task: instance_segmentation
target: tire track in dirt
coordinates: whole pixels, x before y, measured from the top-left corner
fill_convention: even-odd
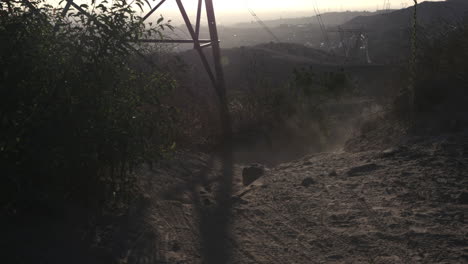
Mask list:
[[[232,234],[226,240],[232,257],[229,264],[262,263],[380,263],[461,263],[444,261],[454,261],[464,257],[464,249],[453,249],[448,247],[464,248],[464,237],[456,229],[464,227],[463,217],[449,216],[446,207],[458,199],[453,192],[443,197],[444,204],[433,204],[439,197],[430,192],[440,187],[449,188],[448,183],[436,184],[440,178],[451,180],[453,172],[448,170],[449,165],[439,170],[427,166],[432,164],[433,158],[420,164],[405,156],[400,159],[384,160],[378,152],[367,152],[356,154],[343,153],[322,154],[305,158],[270,171],[263,179],[264,186],[254,189],[234,203],[232,215]],[[176,240],[184,243],[181,252],[186,258],[182,263],[202,263],[201,259],[190,257],[199,255],[203,246],[199,232],[199,208],[195,205],[185,205],[163,202],[158,210],[169,213],[157,217],[160,229],[166,237],[165,245],[161,245],[161,252],[170,250],[170,241]],[[351,176],[346,174],[349,170],[375,162],[378,170],[360,172]],[[306,187],[300,185],[305,178],[312,178],[314,183]],[[446,223],[450,231],[437,231]],[[456,210],[457,216],[463,213],[461,208]],[[199,205],[202,210],[210,205]],[[462,184],[452,180],[457,186]],[[437,208],[441,210],[430,211]]]
[[[250,223],[253,228],[253,230],[257,230],[262,236],[268,238],[266,239],[273,242],[279,247],[277,248],[288,249],[289,251],[290,245],[286,244],[283,240],[276,235],[265,227],[270,225],[264,221],[259,217],[255,215],[248,216],[245,212],[240,212],[239,215],[245,220]],[[300,250],[301,247],[304,250],[310,250],[310,246],[305,245],[307,244],[301,243],[298,239],[294,239],[292,243],[300,247],[295,247],[295,250]],[[301,259],[306,261],[302,263],[317,263],[315,262],[311,262],[310,256],[309,256],[303,251],[298,251],[299,255]],[[291,262],[291,259],[284,259],[284,255],[281,253],[281,257],[275,256],[271,256],[277,261],[278,258],[281,259],[283,258],[285,262],[279,262],[282,263],[286,263]],[[299,234],[297,230],[290,228],[289,230]],[[260,240],[257,237],[256,240]]]
[[[304,240],[320,240],[325,241],[332,237],[339,242],[342,248],[349,248],[349,245],[353,243],[348,237],[340,236],[342,235],[337,234],[329,229],[317,231],[310,230],[308,231],[313,233],[313,237],[309,234],[301,231],[286,223],[293,221],[287,215],[282,213],[277,209],[269,205],[265,205],[274,211],[276,216],[272,216],[272,214],[269,214],[271,220],[281,224],[283,226],[288,230],[295,233],[296,237],[300,237],[307,238]],[[303,243],[298,240],[297,239],[297,243],[303,248],[307,250],[312,250],[315,248],[322,250],[324,249],[320,247],[315,247],[309,243]],[[281,238],[277,237],[276,238],[281,244]],[[305,256],[310,262],[310,257],[309,259],[306,254]],[[327,248],[331,250],[331,247]]]
[[[387,222],[385,218],[379,216],[378,213],[371,209],[365,200],[354,191],[349,188],[345,187],[340,189],[343,193],[347,194],[347,201],[355,201],[351,204],[356,206],[364,213],[370,224],[377,228],[380,232],[388,232],[388,225],[382,224]],[[368,251],[367,254],[370,262],[374,263],[377,258],[381,255],[393,255],[397,256],[402,259],[404,263],[411,263],[410,258],[408,252],[400,247],[400,244],[386,240],[384,243],[382,239],[377,239],[373,238],[374,241],[378,246],[380,253],[372,251]],[[335,232],[327,225],[326,216],[328,211],[328,206],[321,210],[321,224],[328,233],[336,235],[334,236],[343,239],[349,244],[354,244],[350,237],[346,237]],[[329,199],[333,199],[332,192],[325,192],[330,196]],[[355,184],[362,186],[362,180]]]
[[[338,242],[341,248],[345,248],[347,250],[351,249],[349,245],[356,243],[348,237],[339,234],[333,231],[325,225],[322,225],[322,229],[317,231],[311,230],[307,231],[313,233],[313,237],[306,233],[300,231],[292,227],[287,225],[291,230],[293,230],[311,241],[326,241],[332,238],[334,242]],[[280,213],[278,210],[268,205],[266,205],[270,208],[275,211],[278,215],[283,216],[280,218],[276,218],[278,221],[289,222],[293,221],[285,214]],[[316,246],[319,250],[323,251],[327,250],[331,252],[333,248],[329,246],[325,249],[321,247]],[[368,256],[366,257],[370,260],[373,258]],[[322,213],[325,210],[321,210]],[[312,244],[309,241],[308,244]]]
[[[361,257],[365,259],[370,263],[375,263],[377,259],[383,255],[396,256],[405,263],[410,263],[408,252],[400,247],[402,246],[396,242],[379,239],[374,236],[365,236],[343,235],[333,230],[327,224],[328,205],[320,208],[321,228],[318,230],[310,229],[305,233],[287,223],[293,223],[288,214],[281,213],[281,211],[268,204],[263,204],[272,210],[269,212],[264,210],[258,214],[268,216],[267,222],[272,223],[270,224],[263,222],[259,228],[263,228],[265,232],[274,236],[270,238],[281,244],[284,236],[277,236],[265,227],[272,226],[274,222],[285,228],[282,233],[292,232],[297,237],[305,238],[306,241],[317,241],[319,245],[314,245],[314,248],[319,248],[324,252],[333,252],[337,242],[341,250],[351,252],[357,248],[361,253]],[[336,178],[332,178],[333,182],[328,182],[324,176],[320,178],[325,181],[322,187],[326,187],[319,195],[320,199],[322,200],[321,204],[325,204],[323,201],[352,201],[344,203],[344,209],[347,210],[354,208],[363,213],[365,219],[378,230],[383,232],[388,232],[388,224],[385,218],[381,216],[369,206],[370,205],[348,186],[343,186],[337,185]],[[331,239],[336,244],[332,246],[320,243],[320,240],[326,241]],[[300,243],[301,247],[308,250],[313,248]],[[353,181],[353,185],[363,185],[362,180],[357,183]],[[301,212],[296,212],[301,215],[306,219],[311,215],[302,215]],[[251,218],[255,220],[260,218],[256,216],[252,217],[247,217],[247,219]],[[355,246],[360,242],[364,242],[364,246]],[[371,245],[368,245],[368,239],[372,240]],[[379,250],[373,250],[372,247],[377,247]],[[328,188],[327,184],[336,188]],[[353,234],[348,229],[347,233]],[[354,228],[357,231],[359,227]],[[341,197],[337,200],[337,196]]]
[[[273,263],[278,262],[278,259],[282,259],[267,253],[265,242],[269,240],[261,239],[258,238],[262,235],[258,232],[256,232],[249,228],[248,232],[242,233],[242,243],[245,247],[240,246],[238,242],[234,244],[237,248],[237,250],[248,256],[253,259],[255,259],[255,263]],[[251,235],[250,233],[255,233],[256,236]],[[283,263],[282,261],[278,263]]]
[[[326,223],[325,218],[328,210],[327,206],[326,208],[321,210],[321,219],[320,223],[323,229],[319,232],[321,233],[325,233],[334,238],[334,240],[340,242],[340,243],[346,250],[351,251],[350,245],[355,245],[359,243],[359,242],[354,241],[352,237],[343,235],[332,230]],[[368,251],[364,252],[360,251],[362,253],[364,253],[365,257],[368,259],[369,263],[375,263],[375,259],[378,257],[377,253],[373,253],[373,251]],[[386,248],[382,246],[379,248],[383,249]]]
[[[356,238],[339,234],[334,231],[327,225],[325,220],[325,216],[329,210],[328,211],[328,205],[324,207],[321,207],[320,214],[320,222],[322,229],[318,231],[309,230],[309,232],[313,232],[316,237],[323,239],[327,239],[332,236],[334,242],[339,242],[341,248],[345,248],[347,250],[351,250],[350,245],[356,245]],[[374,222],[379,222],[375,212],[368,210],[367,211],[368,207],[364,208],[357,198],[357,194],[353,192],[349,195],[349,191],[347,196],[353,196],[357,202],[351,204],[350,208],[356,206],[362,210],[366,214],[367,218],[376,219]],[[319,195],[322,200],[328,200],[332,201],[336,198],[332,195],[335,193],[327,188]],[[279,210],[268,205],[272,211],[274,211],[276,215],[281,215],[286,221],[283,220],[283,222],[293,222],[289,217],[284,214],[279,213]],[[375,261],[373,260],[379,256],[375,253],[369,252],[365,253],[365,259],[366,257],[371,264]],[[407,259],[407,254],[401,253],[399,254],[395,254],[403,259]],[[297,230],[296,231],[301,233],[300,234],[310,238],[310,236]],[[325,187],[328,185],[324,184],[322,185]],[[381,247],[385,248],[386,244]],[[307,217],[307,214],[302,216]],[[297,213],[301,215],[300,211]],[[399,251],[400,249],[398,246],[397,248]],[[331,247],[327,248],[331,250]],[[343,197],[340,198],[344,199]]]
[[[385,233],[389,232],[389,226],[388,222],[386,218],[380,216],[376,211],[372,209],[366,201],[365,198],[360,196],[356,192],[349,188],[344,188],[345,192],[346,191],[354,197],[353,201],[358,201],[356,203],[367,216],[370,221],[368,222],[375,227],[380,231]],[[397,244],[397,242],[393,242],[386,240],[383,244],[381,239],[377,240],[377,241],[381,249],[385,249],[386,253],[394,254],[402,259],[406,263],[411,263],[410,257],[408,252],[400,246],[402,244]],[[362,178],[359,182],[360,187],[363,185]]]
[[[246,257],[254,263],[261,263],[258,256],[255,255],[240,247],[239,245],[234,239],[230,238],[228,240],[228,244],[231,245],[231,250],[234,250],[238,252],[240,254],[238,255],[232,254],[231,259],[231,264],[233,261],[232,256],[244,256]],[[241,258],[240,262],[233,262],[236,263],[246,263],[242,261],[246,259],[245,258]]]
[[[264,235],[266,234],[258,231],[258,226],[251,225],[247,230],[247,231],[242,234],[242,244],[246,246],[249,249],[243,249],[242,248],[243,252],[248,252],[252,255],[254,255],[258,262],[256,263],[276,263],[274,262],[283,263],[287,260],[280,256],[275,256],[269,253],[273,247],[271,241],[268,236]],[[278,245],[277,243],[273,241],[274,245]]]
[[[198,245],[199,245],[196,232],[192,224],[194,221],[187,218],[184,211],[182,204],[175,204],[172,202],[156,202],[157,210],[166,212],[166,214],[158,216],[158,219],[166,225],[160,227],[158,231],[161,235],[161,239],[157,248],[159,259],[168,263],[168,253],[178,254],[180,257],[185,256],[195,256],[199,250]]]

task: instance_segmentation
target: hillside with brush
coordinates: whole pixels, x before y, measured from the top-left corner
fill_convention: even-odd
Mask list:
[[[220,27],[221,50],[215,41],[208,45],[177,49],[162,43],[178,36],[175,27],[161,16],[154,24],[146,23],[135,6],[152,5],[146,1],[102,0],[80,5],[45,5],[40,1],[0,1],[0,235],[0,262],[10,264],[46,263],[51,264],[187,264],[354,263],[385,264],[468,263],[468,225],[466,221],[468,206],[468,25],[465,15],[468,5],[464,0],[420,3],[415,14],[413,8],[383,12],[346,12],[323,14],[326,23],[340,25],[325,42],[318,25],[299,25],[310,18],[291,18],[286,22],[297,25],[277,25],[286,21],[269,21],[282,41],[272,42],[270,33],[259,27]],[[200,38],[207,38],[207,28],[200,28]]]

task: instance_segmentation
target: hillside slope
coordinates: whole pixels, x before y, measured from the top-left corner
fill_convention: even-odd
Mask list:
[[[371,12],[367,11],[346,11],[344,12],[326,12],[321,15],[324,23],[328,25],[337,25],[345,23],[357,17],[364,16],[369,16],[378,14],[384,12],[384,11]],[[276,27],[287,24],[290,25],[313,24],[318,24],[317,17],[313,16],[313,12],[311,10],[311,16],[306,17],[286,18],[271,20],[265,20],[263,21],[267,26],[272,27]],[[236,27],[262,27],[257,23],[240,23],[233,25]]]
[[[144,261],[150,259],[166,263],[215,263],[228,259],[230,263],[463,263],[468,263],[468,225],[465,218],[468,207],[468,137],[462,133],[429,138],[410,138],[390,149],[356,152],[317,153],[273,168],[250,186],[244,188],[240,183],[242,165],[234,165],[233,198],[232,209],[227,218],[216,216],[218,205],[215,195],[218,183],[223,178],[220,173],[221,163],[204,156],[192,157],[191,161],[177,162],[147,175],[152,183],[145,186],[149,192],[147,225],[135,247],[119,263],[152,263]],[[160,197],[157,192],[167,194]]]
[[[414,7],[411,7],[384,14],[357,17],[342,25],[341,27],[347,29],[362,29],[367,32],[370,57],[374,63],[399,63],[407,61],[411,50],[412,28]],[[418,5],[417,13],[419,46],[426,45],[429,40],[445,34],[454,28],[466,18],[468,14],[468,1],[447,1],[443,2],[423,2]],[[339,39],[335,34],[332,38]]]
[[[467,140],[466,136],[461,146],[448,139],[421,142],[398,147],[385,151],[371,151],[355,153],[324,153],[306,157],[299,161],[282,165],[274,169],[263,181],[261,187],[243,197],[243,205],[236,206],[233,228],[234,263],[436,263],[466,263],[468,259],[466,248],[468,227],[464,218],[467,208]]]
[[[423,2],[418,5],[418,23],[422,26],[426,26],[435,23],[441,23],[448,22],[446,23],[460,22],[467,15],[468,7],[468,2],[464,1],[442,1],[440,2]],[[409,7],[404,9],[398,10],[388,13],[369,16],[359,16],[345,23],[344,26],[363,26],[371,30],[377,30],[402,29],[411,26],[413,17],[414,7]]]

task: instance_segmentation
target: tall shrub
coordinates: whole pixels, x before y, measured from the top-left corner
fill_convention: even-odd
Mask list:
[[[137,52],[137,46],[128,44],[128,40],[133,40],[155,34],[159,36],[165,25],[162,19],[150,27],[144,24],[132,7],[145,5],[141,0],[133,0],[133,6],[123,0],[115,0],[111,3],[92,0],[89,5],[80,6],[90,14],[86,15],[72,8],[66,17],[61,17],[61,9],[35,2],[30,6],[22,6],[23,2],[9,1],[8,5],[0,2],[0,118],[0,165],[2,172],[0,178],[1,208],[10,213],[15,211],[40,204],[56,207],[75,202],[98,209],[111,200],[122,199],[132,185],[131,169],[141,161],[156,159],[172,146],[171,125],[175,110],[161,103],[160,97],[175,85],[174,81],[162,72],[157,70],[142,72],[131,67]]]

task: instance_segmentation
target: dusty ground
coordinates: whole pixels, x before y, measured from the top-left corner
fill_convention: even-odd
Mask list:
[[[272,168],[251,186],[245,188],[239,183],[242,166],[234,165],[234,182],[232,203],[222,203],[223,213],[230,212],[227,219],[215,214],[219,208],[216,194],[220,163],[202,155],[192,155],[189,162],[168,164],[152,172],[147,172],[148,209],[146,215],[148,224],[126,256],[121,256],[121,263],[215,263],[229,258],[229,263],[468,263],[468,225],[465,217],[468,212],[468,135],[460,134],[422,139],[414,138],[390,149],[358,152],[320,153]],[[172,177],[176,170],[179,177]],[[210,239],[218,241],[213,245]]]

